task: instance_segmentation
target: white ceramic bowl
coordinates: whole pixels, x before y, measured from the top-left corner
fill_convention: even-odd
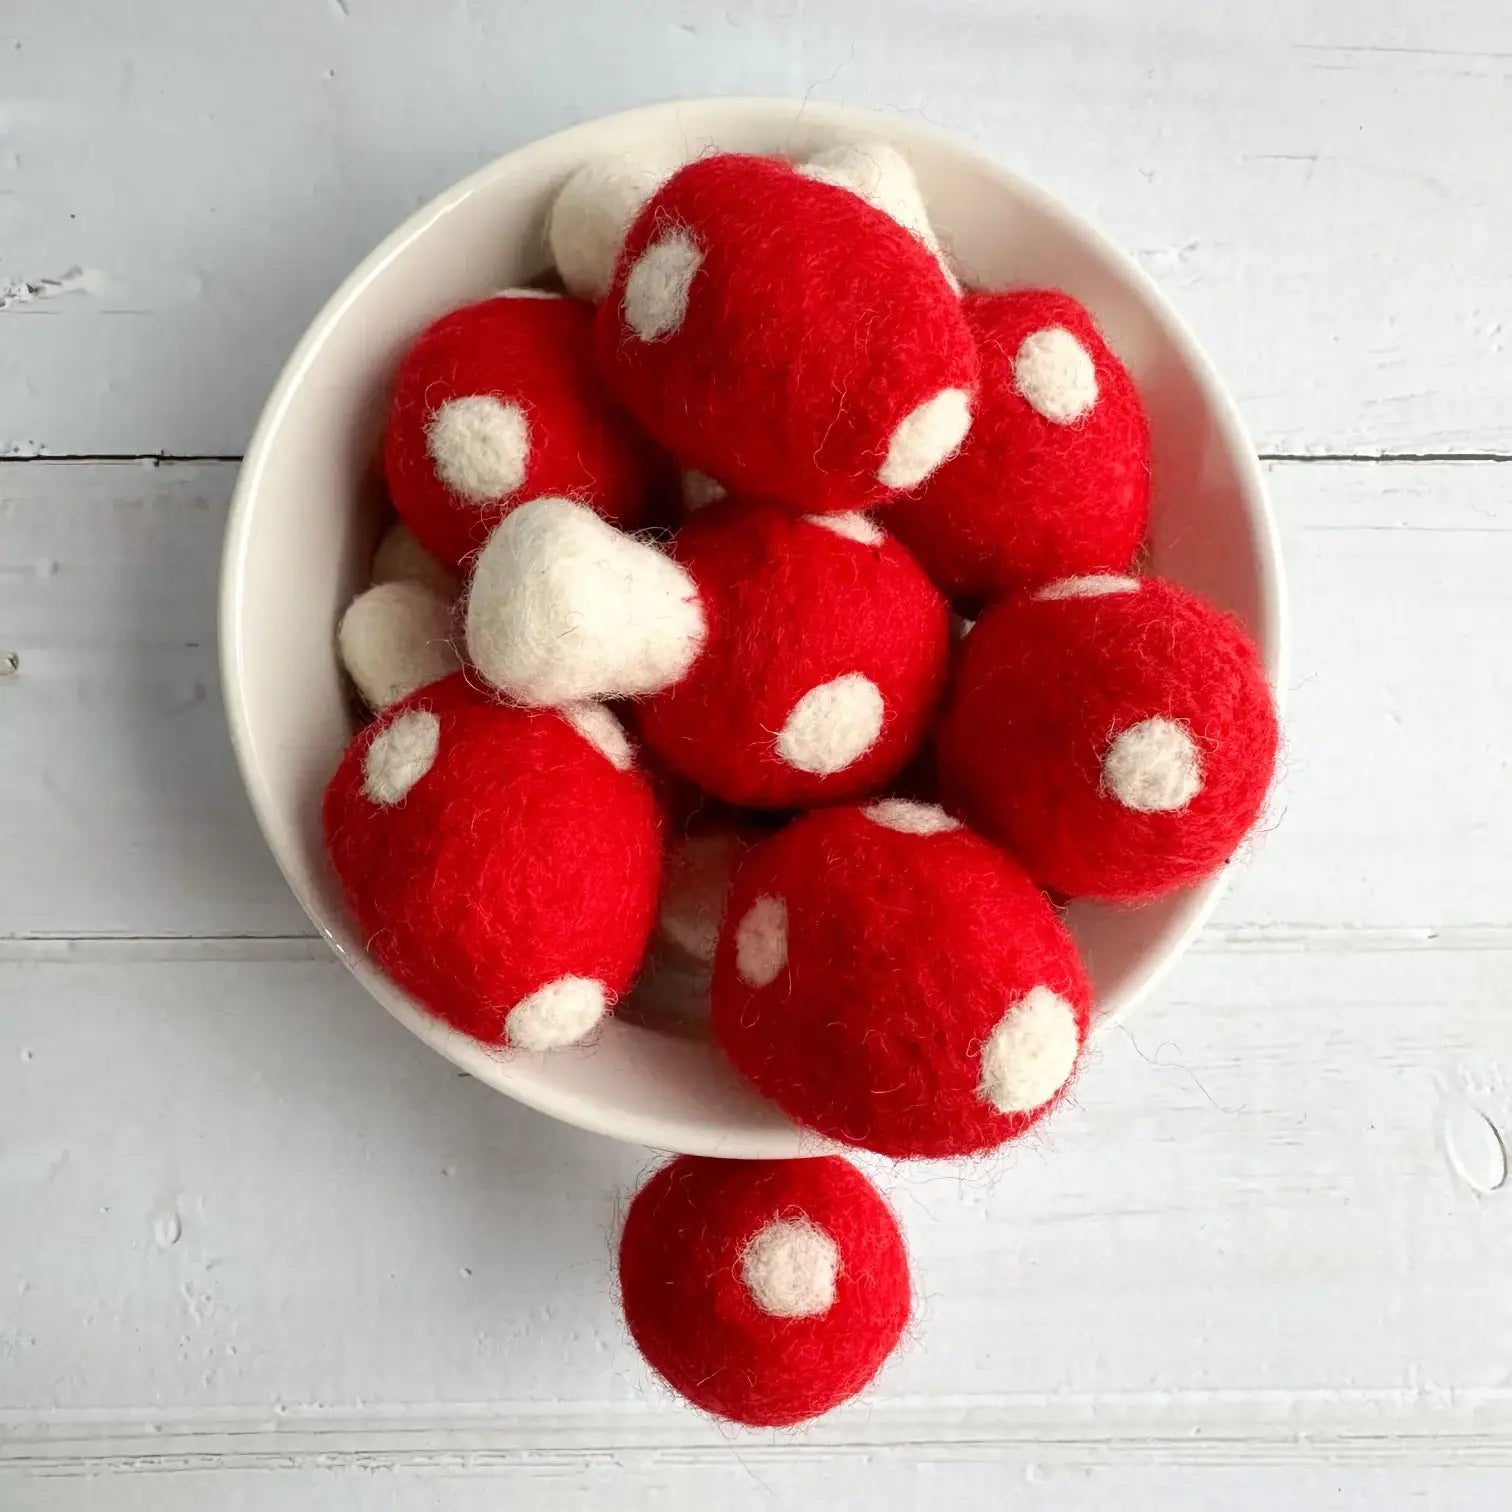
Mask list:
[[[732,99],[662,104],[591,122],[512,152],[445,192],[393,233],[341,286],[302,339],[269,398],[239,477],[228,528],[221,593],[221,669],[232,737],[255,812],[280,868],[312,920],[371,994],[422,1039],[477,1078],[544,1112],[586,1128],[664,1149],[747,1158],[812,1153],[823,1147],[740,1083],[712,1046],[613,1021],[593,1046],[543,1056],[501,1056],[432,1019],[389,983],[366,955],[325,864],[319,819],[321,791],[354,727],[333,644],[338,613],[361,586],[380,517],[374,464],[389,373],[409,339],[442,311],[545,271],[544,220],[556,189],[582,160],[609,151],[670,144],[691,156],[710,147],[801,155],[839,139],[864,135],[890,139],[912,160],[938,231],[973,285],[1043,284],[1066,288],[1089,306],[1138,382],[1152,420],[1154,484],[1150,567],[1235,612],[1256,637],[1275,685],[1282,685],[1284,606],[1277,542],[1259,467],[1229,396],[1183,324],[1133,261],[1043,191],[945,137],[884,115],[788,100]],[[1096,986],[1103,1021],[1122,1013],[1176,959],[1211,910],[1223,886],[1221,877],[1159,904],[1128,912],[1077,904],[1070,918]]]

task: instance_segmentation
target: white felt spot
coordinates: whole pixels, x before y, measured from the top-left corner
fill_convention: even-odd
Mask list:
[[[953,641],[958,644],[963,641],[971,632],[975,628],[976,620],[952,612],[950,618],[950,633]]]
[[[1034,596],[1037,600],[1050,601],[1084,597],[1106,596],[1139,591],[1139,579],[1119,574],[1101,573],[1069,577],[1050,584],[1036,592]]]
[[[702,262],[702,251],[687,230],[678,226],[663,233],[640,253],[625,282],[621,309],[627,326],[644,342],[665,340],[679,328],[686,314],[692,282]]]
[[[709,966],[713,961],[733,869],[743,848],[739,837],[732,833],[716,832],[683,838],[668,850],[666,875],[657,928],[662,938],[698,966]]]
[[[793,768],[818,775],[829,775],[850,766],[874,744],[881,730],[885,709],[881,692],[869,678],[853,672],[811,689],[793,707],[775,741],[777,755]]]
[[[482,676],[513,700],[530,705],[554,705],[648,693],[672,685],[685,674],[703,644],[707,627],[695,586],[684,570],[663,553],[613,528],[587,507],[562,498],[542,498],[520,505],[497,526],[475,561],[466,607],[466,642],[469,659]]]
[[[693,470],[684,470],[681,479],[682,496],[685,509],[689,512],[695,512],[726,497],[727,491],[720,483],[703,473]]]
[[[758,897],[740,921],[736,933],[736,968],[741,980],[751,987],[760,988],[770,985],[785,968],[787,960],[787,913],[785,899],[764,895]]]
[[[806,177],[850,190],[878,210],[891,217],[922,242],[940,264],[942,272],[953,289],[959,292],[960,284],[946,262],[930,220],[914,172],[905,157],[894,147],[878,139],[842,143],[817,153],[796,170]]]
[[[580,735],[604,755],[614,767],[620,770],[629,770],[634,762],[634,749],[620,722],[608,708],[597,702],[583,702],[567,705],[561,709],[561,715]]]
[[[598,303],[608,291],[624,239],[637,214],[676,167],[674,158],[639,150],[592,160],[572,175],[557,196],[548,223],[548,242],[551,254],[567,289],[577,297]]]
[[[1032,333],[1023,340],[1014,359],[1014,377],[1017,390],[1035,410],[1047,419],[1058,424],[1069,424],[1083,417],[1093,406],[1098,396],[1097,380],[1092,358],[1074,335],[1063,327],[1047,327]]]
[[[1151,717],[1123,730],[1111,743],[1102,761],[1102,785],[1122,806],[1137,812],[1170,812],[1182,809],[1203,789],[1201,756],[1191,734],[1182,723],[1163,717]]]
[[[960,447],[971,425],[970,396],[963,390],[951,388],[943,390],[917,407],[900,421],[893,433],[878,478],[889,489],[908,489],[917,485]]]
[[[742,1256],[742,1280],[759,1309],[772,1316],[789,1318],[814,1316],[826,1312],[834,1303],[841,1262],[839,1251],[833,1239],[810,1218],[776,1219],[763,1226],[747,1245]]]
[[[541,300],[558,299],[566,297],[557,291],[541,289],[524,286],[506,288],[498,290],[493,297],[499,298],[522,299],[536,299]]]
[[[866,807],[863,811],[865,817],[882,826],[906,834],[925,836],[961,829],[961,824],[938,805],[894,798],[881,800]]]
[[[451,605],[419,582],[390,582],[370,588],[356,598],[343,615],[338,630],[338,650],[343,663],[367,706],[378,712],[420,688],[460,668],[461,660],[451,640]]]
[[[524,483],[529,455],[529,426],[523,409],[517,404],[502,401],[491,395],[470,395],[443,402],[430,417],[427,430],[427,448],[441,481],[455,492],[478,504],[504,499]]]
[[[607,991],[601,982],[590,978],[567,976],[549,983],[520,1001],[506,1014],[505,1027],[510,1046],[530,1052],[541,1052],[577,1044],[599,1023],[608,1009]]]
[[[1013,1004],[988,1037],[982,1048],[979,1095],[1002,1113],[1030,1112],[1049,1102],[1067,1081],[1075,1066],[1079,1045],[1076,1017],[1071,1005],[1047,987],[1039,985]]]
[[[376,585],[390,582],[411,581],[423,584],[449,603],[455,600],[460,591],[460,584],[457,578],[423,548],[403,523],[396,523],[386,531],[374,553],[370,572],[371,584]]]
[[[809,515],[802,517],[806,522],[818,526],[844,538],[866,545],[881,545],[886,538],[885,532],[864,514],[857,511],[823,515]]]
[[[373,803],[388,806],[399,803],[433,766],[439,747],[440,725],[438,716],[430,710],[416,709],[403,713],[378,732],[369,743],[363,759],[364,793]]]

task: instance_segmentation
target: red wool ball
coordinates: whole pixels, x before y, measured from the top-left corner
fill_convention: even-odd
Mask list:
[[[670,766],[725,801],[741,805],[784,808],[838,800],[875,790],[899,771],[924,742],[938,705],[949,655],[949,622],[945,603],[907,552],[870,520],[857,514],[798,517],[775,505],[730,501],[693,517],[677,534],[670,553],[695,587],[706,624],[702,647],[683,676],[637,703],[637,716],[645,741]]]
[[[926,244],[850,189],[815,178],[779,159],[722,154],[701,159],[677,172],[644,206],[629,232],[598,319],[598,358],[616,393],[678,461],[741,493],[773,498],[810,513],[859,509],[916,485],[958,447],[969,426],[978,360],[955,293]]]
[[[1067,580],[990,608],[968,635],[937,745],[942,784],[953,807],[1019,858],[1038,883],[1065,895],[1135,902],[1196,882],[1224,865],[1255,821],[1272,777],[1278,737],[1274,704],[1256,649],[1236,621],[1180,587],[1156,580],[1099,575]]]
[[[594,704],[549,713],[493,703],[457,672],[388,708],[353,740],[328,787],[322,815],[330,860],[373,956],[393,981],[438,1017],[482,1041],[536,1051],[574,1043],[589,1033],[632,980],[644,956],[657,908],[661,860],[660,824],[649,786],[633,769],[629,743],[612,715]]]
[[[458,571],[503,516],[524,499],[545,493],[571,494],[617,524],[633,529],[644,523],[653,494],[670,476],[663,461],[607,393],[592,360],[593,307],[565,297],[529,290],[514,290],[447,314],[422,333],[399,363],[383,453],[388,486],[395,507],[421,546],[449,568]]]
[[[827,1136],[895,1157],[949,1157],[988,1150],[1025,1132],[1060,1099],[1073,1073],[1089,1023],[1090,994],[1074,943],[1047,900],[1006,856],[934,805],[889,798],[870,805],[808,814],[748,854],[736,873],[718,944],[711,997],[713,1032],[739,1071],[792,1117]]]
[[[648,745],[669,767],[716,796],[739,805],[786,807],[852,796],[881,786],[919,749],[938,704],[948,656],[948,615],[939,594],[905,551],[862,515],[795,516],[775,505],[725,502],[686,525],[668,553],[617,530],[571,500],[529,500],[499,525],[474,564],[465,616],[468,659],[482,677],[515,702],[548,707],[590,698],[639,697],[638,713]]]
[[[1150,490],[1149,428],[1138,391],[1085,309],[1068,295],[1052,289],[968,294],[962,307],[979,352],[981,371],[972,431],[959,452],[889,512],[889,522],[950,598],[983,601],[1071,575],[1127,570],[1146,532]]]
[[[651,1367],[694,1406],[717,1416],[753,1426],[788,1426],[825,1413],[865,1388],[896,1345],[911,1310],[907,1255],[893,1213],[870,1183],[842,1158],[740,1161],[681,1156],[660,1170],[639,1192],[629,1208],[618,1251],[622,1305],[631,1336]]]

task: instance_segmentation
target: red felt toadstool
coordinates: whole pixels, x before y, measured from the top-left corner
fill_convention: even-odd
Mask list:
[[[668,475],[663,459],[608,394],[592,359],[593,307],[573,299],[533,289],[514,289],[446,314],[421,333],[402,358],[396,377],[384,447],[385,474],[394,506],[420,545],[446,567],[458,572],[500,519],[519,502],[542,493],[568,493],[627,529],[639,526]]]
[[[919,483],[958,447],[969,428],[978,361],[955,290],[925,242],[849,188],[822,180],[776,158],[723,154],[699,159],[678,171],[646,203],[632,224],[598,316],[597,347],[601,367],[623,402],[682,465],[708,474],[733,491],[778,500],[803,513],[861,509]]]
[[[635,769],[629,744],[611,713],[592,703],[558,711],[517,709],[493,702],[458,672],[395,703],[354,737],[326,791],[322,817],[331,863],[372,955],[392,979],[435,1015],[480,1040],[530,1051],[575,1043],[589,1033],[629,985],[643,958],[656,912],[661,863],[660,821],[650,787]]]
[[[1259,815],[1273,772],[1279,734],[1272,696],[1256,649],[1238,622],[1174,583],[1099,573],[1066,580],[992,606],[969,633],[937,743],[942,786],[951,805],[981,831],[1006,846],[1041,885],[1064,894],[1136,903],[1202,879],[1226,863]]]
[[[673,1389],[706,1412],[752,1426],[787,1426],[822,1414],[862,1390],[895,1347],[911,1311],[908,1261],[895,1217],[870,1183],[842,1158],[737,1161],[680,1156],[655,1174],[630,1204],[619,1247],[619,1283],[627,1325],[645,1359]]]
[[[1074,1071],[1089,1023],[1090,992],[1073,941],[1046,899],[1008,857],[934,805],[888,798],[860,808],[829,809],[803,816],[746,855],[736,873],[717,950],[711,1000],[714,1034],[739,1071],[796,1120],[830,1137],[893,1156],[938,1158],[988,1150],[1034,1126],[1062,1095]]]
[[[547,705],[588,697],[634,697],[645,742],[667,765],[729,803],[780,808],[841,799],[877,789],[903,767],[924,741],[942,690],[949,648],[948,616],[943,600],[905,550],[862,514],[799,516],[773,504],[727,501],[690,519],[666,552],[620,533],[569,500],[543,499],[526,504],[500,525],[476,563],[467,606],[467,650],[480,674],[511,699]]]

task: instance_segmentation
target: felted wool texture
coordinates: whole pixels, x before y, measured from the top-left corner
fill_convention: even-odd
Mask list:
[[[746,855],[736,873],[717,950],[711,997],[713,1033],[738,1071],[794,1119],[831,1138],[891,1156],[940,1158],[986,1151],[1026,1132],[1062,1098],[1087,1032],[1091,994],[1073,941],[1051,906],[1013,860],[934,806],[893,801],[806,814]]]
[[[629,1206],[619,1245],[619,1285],[627,1326],[646,1361],[673,1389],[706,1413],[750,1426],[785,1426],[818,1417],[866,1387],[895,1347],[910,1314],[911,1288],[907,1256],[895,1217],[873,1186],[845,1160],[832,1156],[812,1159],[736,1161],[680,1156],[651,1177]]]
[[[918,183],[908,159],[891,144],[877,139],[863,139],[838,143],[814,154],[798,166],[802,175],[851,190],[877,209],[890,216],[918,239],[938,262],[947,281],[959,293],[959,283],[948,264],[930,220]]]
[[[452,638],[452,605],[422,582],[396,581],[375,585],[358,596],[344,613],[338,628],[338,647],[341,660],[367,707],[380,711],[420,688],[457,670],[462,663]]]
[[[957,298],[930,252],[913,234],[846,188],[818,181],[775,159],[728,154],[700,159],[677,172],[643,208],[628,234],[609,294],[598,310],[599,362],[619,397],[682,465],[712,476],[733,492],[776,499],[806,513],[860,509],[916,484],[958,446],[968,426],[978,361]]]
[[[971,433],[958,453],[889,510],[888,521],[949,598],[988,602],[1009,592],[1075,574],[1127,570],[1146,532],[1150,492],[1149,433],[1143,404],[1128,372],[1104,340],[1088,312],[1073,297],[1051,289],[966,294],[961,305],[980,357],[980,378]]]
[[[578,298],[596,302],[606,295],[625,235],[639,210],[678,166],[677,158],[647,147],[592,159],[570,176],[552,205],[547,234],[552,258],[567,289]]]
[[[1079,593],[1058,585],[989,608],[964,642],[959,670],[937,742],[941,782],[953,808],[1013,852],[1041,885],[1067,895],[1136,903],[1198,881],[1229,860],[1261,810],[1274,767],[1278,735],[1273,701],[1256,649],[1238,622],[1184,589],[1155,579],[1082,579]]]
[[[484,1042],[538,1050],[581,1037],[630,984],[644,955],[656,912],[662,858],[658,816],[649,787],[636,770],[615,764],[621,753],[576,710],[563,715],[491,702],[459,673],[423,688],[358,733],[327,788],[322,816],[331,863],[374,958],[393,981],[438,1017]]]
[[[449,604],[456,600],[461,590],[460,580],[425,550],[401,521],[386,529],[375,550],[370,571],[371,586],[392,582],[414,582],[422,584]]]
[[[475,561],[464,610],[468,659],[489,683],[515,701],[536,706],[638,694],[664,687],[682,677],[705,642],[705,613],[695,586],[685,571],[660,550],[612,527],[586,506],[561,498],[541,498],[522,504],[497,526]]]
[[[882,530],[858,516],[797,517],[780,506],[732,499],[692,517],[673,539],[671,556],[696,586],[707,627],[702,649],[682,679],[636,703],[636,714],[644,740],[669,766],[728,803],[761,808],[786,808],[840,800],[878,788],[900,770],[923,742],[939,705],[948,655],[948,615],[944,602],[909,555]]]
[[[605,389],[592,360],[592,307],[567,297],[515,298],[506,293],[447,314],[422,333],[399,364],[388,420],[383,461],[393,504],[420,544],[452,571],[460,571],[503,516],[522,500],[545,494],[570,495],[615,523],[634,529],[644,522],[652,496],[668,482],[667,465]]]

